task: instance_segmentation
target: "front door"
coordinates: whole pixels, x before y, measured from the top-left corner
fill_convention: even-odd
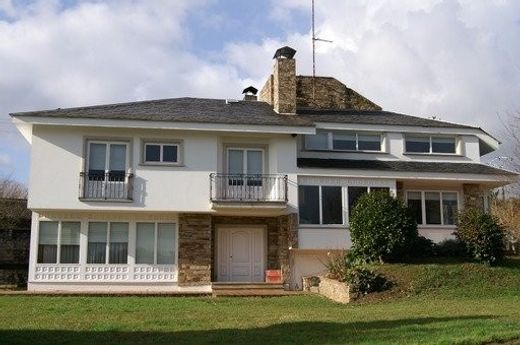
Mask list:
[[[262,282],[264,279],[264,264],[265,260],[264,241],[264,229],[260,227],[251,228],[247,227],[232,227],[228,228],[218,228],[218,250],[217,257],[218,265],[217,280],[225,282]]]

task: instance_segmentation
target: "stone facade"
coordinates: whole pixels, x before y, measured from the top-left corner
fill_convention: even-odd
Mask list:
[[[213,244],[212,237],[212,217],[208,214],[182,214],[179,216],[178,273],[178,282],[180,286],[199,285],[211,284],[212,257]]]
[[[350,294],[350,288],[348,284],[324,277],[320,277],[320,281],[318,290],[320,294],[336,302],[345,304],[349,303],[351,299]]]
[[[481,210],[485,210],[485,206],[484,199],[485,195],[481,189],[478,184],[463,184],[464,200],[464,207],[472,207],[477,208]]]
[[[381,110],[382,108],[348,87],[336,79],[331,77],[296,76],[296,104],[297,108],[307,108],[327,110],[333,109],[336,110]]]

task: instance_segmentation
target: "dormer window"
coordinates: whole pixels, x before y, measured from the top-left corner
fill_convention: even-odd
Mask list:
[[[418,135],[407,135],[405,138],[405,147],[406,153],[436,154],[456,154],[456,137],[448,136],[440,136]]]
[[[305,138],[305,149],[310,150],[344,151],[377,152],[382,152],[382,135],[379,133],[351,132],[337,132],[319,132],[315,135],[307,135]]]

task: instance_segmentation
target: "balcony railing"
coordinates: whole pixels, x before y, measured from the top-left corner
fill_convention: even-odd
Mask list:
[[[82,200],[88,200],[127,201],[131,201],[133,196],[133,174],[121,172],[81,172],[80,175],[79,198]]]
[[[210,176],[210,198],[212,202],[270,202],[283,203],[287,202],[287,175],[246,174],[226,174],[212,173]]]

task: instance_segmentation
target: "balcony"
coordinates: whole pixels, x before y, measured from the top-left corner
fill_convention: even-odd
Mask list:
[[[121,172],[80,172],[79,199],[83,201],[119,201],[130,202],[133,198],[133,174]]]
[[[224,206],[240,206],[246,204],[253,204],[250,206],[267,205],[265,206],[285,207],[287,200],[287,175],[248,174],[226,174],[212,173],[210,176],[210,199],[215,209],[215,205]]]

